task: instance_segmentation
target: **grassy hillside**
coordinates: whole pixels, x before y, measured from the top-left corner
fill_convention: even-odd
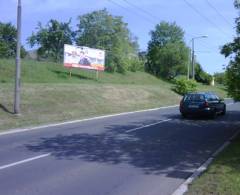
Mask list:
[[[170,86],[169,84],[150,75],[142,72],[138,72],[137,74],[132,72],[128,72],[125,74],[101,72],[99,74],[99,79],[100,80],[96,81],[96,71],[87,71],[80,69],[72,69],[72,76],[70,77],[69,73],[69,69],[63,67],[63,64],[59,64],[51,62],[41,62],[30,60],[22,60],[22,82],[27,83],[76,83],[99,84],[97,83],[106,84],[130,84],[147,85],[158,84]],[[15,64],[14,60],[4,60],[0,59],[0,82],[5,83],[14,82],[14,74]]]
[[[0,60],[0,129],[16,128],[26,126],[49,123],[60,121],[71,120],[106,114],[137,110],[158,107],[168,105],[177,104],[181,97],[171,90],[172,85],[169,83],[142,72],[121,74],[101,73],[98,82],[95,78],[95,72],[92,72],[74,69],[72,73],[72,77],[69,76],[69,70],[65,69],[62,64],[24,60],[22,63],[22,106],[21,104],[22,113],[21,117],[16,117],[11,114],[13,105],[14,77],[14,60]],[[199,91],[215,91],[222,96],[226,95],[222,88],[199,85]]]

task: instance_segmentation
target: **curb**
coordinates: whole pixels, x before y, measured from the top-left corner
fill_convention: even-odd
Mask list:
[[[88,121],[96,120],[113,117],[126,115],[138,113],[145,112],[155,111],[163,109],[174,108],[178,107],[180,105],[173,105],[169,106],[165,106],[157,108],[143,110],[128,112],[119,113],[115,114],[99,116],[91,118],[82,119],[78,120],[69,121],[58,123],[56,123],[45,125],[33,127],[24,128],[20,129],[16,129],[2,130],[4,131],[0,133],[0,136],[7,135],[11,134],[24,132],[36,130],[51,127],[55,127],[63,125],[78,123]]]
[[[188,190],[188,186],[196,179],[205,171],[206,171],[208,167],[216,157],[216,156],[224,150],[240,133],[240,130],[236,130],[238,131],[231,137],[221,146],[206,160],[200,167],[195,170],[193,174],[172,193],[172,195],[184,195]]]

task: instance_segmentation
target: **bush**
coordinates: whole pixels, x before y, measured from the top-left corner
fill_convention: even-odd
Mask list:
[[[196,82],[192,80],[188,80],[184,78],[180,78],[180,79],[175,80],[175,85],[173,89],[175,92],[181,95],[184,95],[191,92],[195,92],[197,89],[197,84]]]
[[[137,57],[135,58],[133,58],[128,61],[128,71],[134,72],[139,71],[144,71],[144,62]]]
[[[212,80],[212,76],[206,73],[206,72],[202,72],[198,74],[198,76],[197,74],[195,78],[197,82],[204,83],[202,84],[210,85]]]

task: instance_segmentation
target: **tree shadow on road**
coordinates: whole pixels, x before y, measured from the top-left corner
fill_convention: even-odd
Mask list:
[[[215,121],[207,120],[182,120],[176,116],[173,120],[167,123],[138,131],[128,132],[126,131],[142,125],[138,124],[124,125],[110,125],[105,127],[106,131],[97,134],[81,133],[74,133],[70,135],[59,135],[52,137],[43,137],[39,141],[26,145],[27,149],[36,152],[50,152],[57,160],[65,159],[72,160],[78,159],[90,162],[96,162],[114,165],[122,163],[126,163],[136,168],[140,169],[146,174],[165,174],[169,177],[180,178],[185,178],[191,174],[198,167],[229,137],[237,130],[235,129],[226,129],[224,125],[228,125],[229,121],[227,117],[222,117]],[[232,112],[233,122],[240,114]],[[216,126],[217,124],[219,128],[210,128]]]

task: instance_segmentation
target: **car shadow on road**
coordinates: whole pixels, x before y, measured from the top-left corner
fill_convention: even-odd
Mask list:
[[[152,127],[128,133],[127,130],[131,129],[137,124],[123,125],[110,125],[106,127],[104,132],[96,134],[82,133],[76,133],[69,135],[59,135],[52,137],[43,137],[39,140],[25,146],[28,150],[36,152],[50,153],[58,160],[64,159],[67,160],[75,160],[79,159],[89,162],[96,162],[114,165],[125,163],[140,169],[146,174],[164,174],[169,177],[178,178],[186,178],[198,167],[229,137],[237,130],[235,129],[226,129],[229,123],[233,124],[240,115],[240,112],[231,112],[228,116],[219,118],[215,121],[207,120],[183,120],[178,116],[172,116],[173,120],[169,122],[160,124]],[[231,115],[233,117],[227,118]]]

